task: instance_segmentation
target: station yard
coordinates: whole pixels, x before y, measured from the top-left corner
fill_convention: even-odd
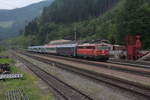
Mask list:
[[[28,96],[29,100],[54,100],[54,99],[53,95],[49,93],[45,93],[45,91],[39,87],[39,81],[40,81],[37,77],[30,73],[26,72],[25,72],[18,67],[14,66],[16,65],[16,62],[13,60],[9,58],[1,58],[0,60],[0,64],[4,64],[6,63],[10,65],[11,74],[12,73],[23,74],[23,78],[21,79],[14,79],[0,80],[0,100],[5,100],[6,98],[6,93],[9,93],[7,92],[12,91],[18,89],[23,89],[26,95]]]

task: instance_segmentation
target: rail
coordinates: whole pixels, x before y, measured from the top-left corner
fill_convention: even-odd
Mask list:
[[[17,59],[24,63],[28,68],[32,71],[45,82],[55,91],[64,99],[67,100],[95,100],[93,99],[87,95],[83,93],[77,89],[73,87],[62,81],[56,77],[48,73],[42,69],[26,60],[22,58],[17,55],[15,55]]]
[[[136,93],[137,94],[142,95],[146,97],[150,98],[150,87],[144,86],[135,82],[122,79],[112,76],[107,75],[105,74],[98,73],[91,71],[87,70],[74,67],[70,65],[64,64],[56,61],[52,61],[47,59],[45,59],[41,57],[33,56],[34,55],[23,54],[25,55],[32,58],[43,62],[49,64],[55,63],[55,66],[59,68],[73,72],[78,74],[89,78],[93,80],[102,82],[112,85],[116,87],[118,87],[125,90]]]

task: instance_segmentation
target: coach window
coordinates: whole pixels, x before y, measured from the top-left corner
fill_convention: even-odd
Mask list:
[[[79,49],[83,49],[83,47],[81,46],[76,47]]]
[[[93,46],[88,46],[87,49],[95,49],[95,47]]]

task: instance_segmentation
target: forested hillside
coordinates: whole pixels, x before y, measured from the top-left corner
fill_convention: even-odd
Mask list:
[[[48,6],[49,5],[50,5],[53,0],[49,0],[45,1],[38,3],[27,6],[22,8],[18,8],[11,10],[0,10],[0,40],[3,39],[4,39],[17,36],[19,34],[20,30],[23,30],[25,26],[26,25],[36,17],[40,15],[41,15],[43,8],[44,7]]]
[[[65,24],[63,23],[70,23],[78,21],[86,20],[90,18],[91,17],[96,17],[101,15],[107,11],[113,6],[114,6],[114,4],[119,0],[55,0],[55,1],[52,6],[45,8],[43,13],[42,20],[43,23],[52,22],[61,23]]]
[[[31,37],[32,37],[36,38],[31,42],[29,43],[36,44],[42,44],[54,39],[66,38],[71,39],[73,38],[74,32],[74,28],[77,27],[78,35],[78,39],[82,38],[83,37],[79,35],[82,34],[86,36],[92,31],[93,34],[93,30],[91,30],[92,27],[86,25],[90,24],[89,21],[96,18],[101,15],[102,15],[107,11],[111,9],[118,1],[119,0],[55,0],[51,6],[45,8],[41,17],[31,22],[30,22],[28,26],[26,26],[24,34],[25,36],[32,35]],[[82,24],[76,26],[73,24]],[[85,25],[82,27],[81,25],[83,25]],[[79,31],[79,27],[81,27],[80,29]]]
[[[134,35],[138,34],[142,36],[143,44],[144,44],[143,48],[147,48],[150,43],[149,36],[150,38],[150,7],[149,0],[96,0],[55,0],[51,6],[45,8],[43,12],[41,17],[34,20],[27,25],[24,31],[24,37],[30,37],[27,42],[26,44],[31,45],[37,45],[46,43],[52,40],[65,38],[66,39],[73,39],[75,30],[77,33],[77,38],[78,40],[89,39],[99,39],[104,38],[108,39],[113,43],[124,44],[125,38],[125,36],[129,34]]]

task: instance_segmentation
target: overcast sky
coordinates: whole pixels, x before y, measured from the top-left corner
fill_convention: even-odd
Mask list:
[[[46,1],[44,0],[0,0],[0,9],[11,9],[23,7],[29,5],[33,3],[36,3],[42,1]]]

